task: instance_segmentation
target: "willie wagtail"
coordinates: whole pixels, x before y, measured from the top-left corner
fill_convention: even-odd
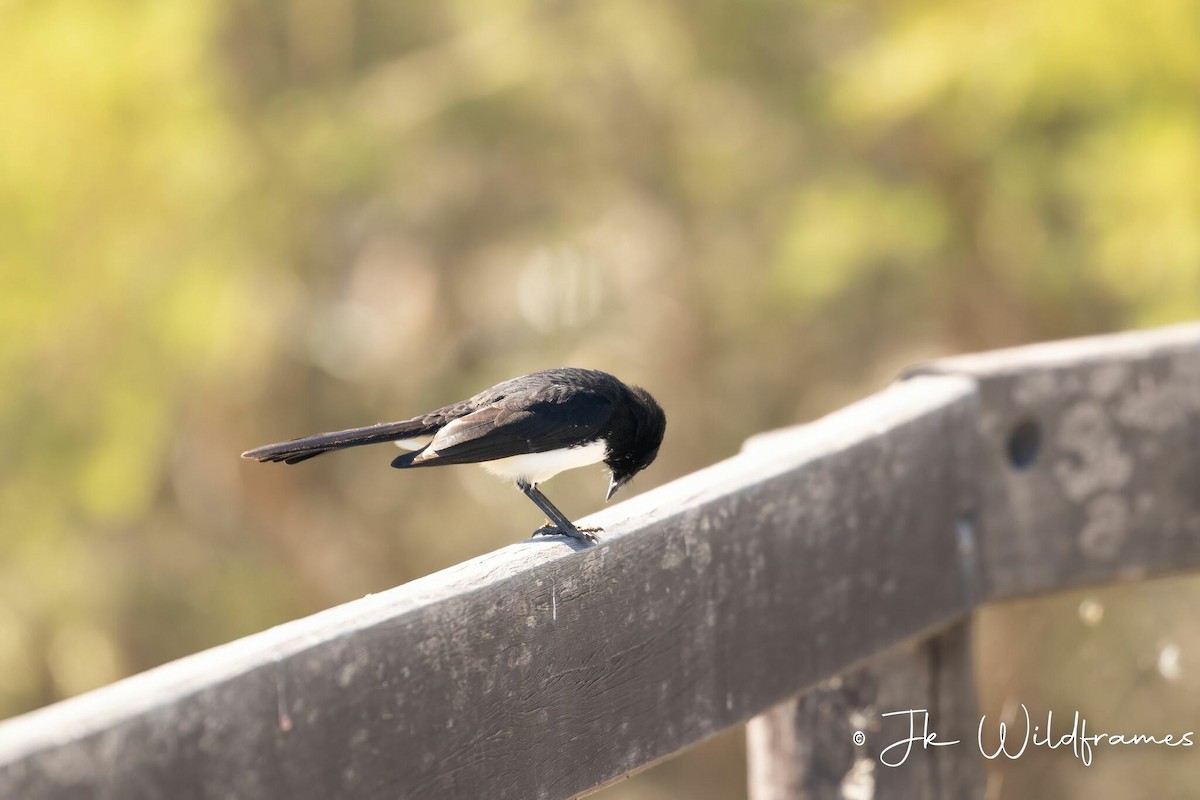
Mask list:
[[[511,480],[551,521],[534,533],[563,534],[581,540],[596,540],[589,529],[579,529],[538,490],[538,484],[565,470],[602,462],[608,467],[611,478],[606,499],[656,458],[666,425],[665,414],[650,394],[639,387],[629,386],[609,374],[595,370],[564,368],[538,372],[507,380],[468,399],[407,420],[310,436],[254,449],[241,454],[244,458],[294,464],[329,451],[390,441],[409,451],[390,462],[393,467],[406,468],[475,463],[492,473]]]

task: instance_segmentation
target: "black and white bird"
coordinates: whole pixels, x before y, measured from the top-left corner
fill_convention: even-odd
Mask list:
[[[540,492],[537,485],[565,470],[603,462],[611,475],[606,499],[656,459],[666,426],[665,413],[649,393],[602,371],[561,367],[507,380],[465,400],[407,420],[314,435],[243,452],[242,458],[294,464],[327,452],[364,445],[392,442],[409,451],[391,461],[393,468],[408,468],[477,463],[489,472],[511,480],[550,520],[534,534],[562,534],[581,540],[595,541],[594,529],[579,529]]]

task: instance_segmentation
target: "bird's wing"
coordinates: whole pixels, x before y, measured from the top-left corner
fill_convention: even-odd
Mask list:
[[[519,455],[560,449],[587,443],[598,437],[612,414],[611,402],[594,393],[578,392],[566,396],[549,394],[543,397],[513,395],[450,422],[440,429],[425,449],[400,456],[391,463],[398,468],[482,462]]]

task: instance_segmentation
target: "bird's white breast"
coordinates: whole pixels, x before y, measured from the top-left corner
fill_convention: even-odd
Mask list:
[[[481,467],[493,474],[516,481],[521,480],[534,484],[547,480],[560,472],[601,462],[606,454],[606,445],[602,439],[586,445],[538,453],[524,454],[480,463]]]

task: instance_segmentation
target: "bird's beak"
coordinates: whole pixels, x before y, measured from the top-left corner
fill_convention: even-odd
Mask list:
[[[625,481],[618,481],[614,476],[610,478],[610,483],[606,497],[606,502],[611,499],[618,489],[623,485]]]

